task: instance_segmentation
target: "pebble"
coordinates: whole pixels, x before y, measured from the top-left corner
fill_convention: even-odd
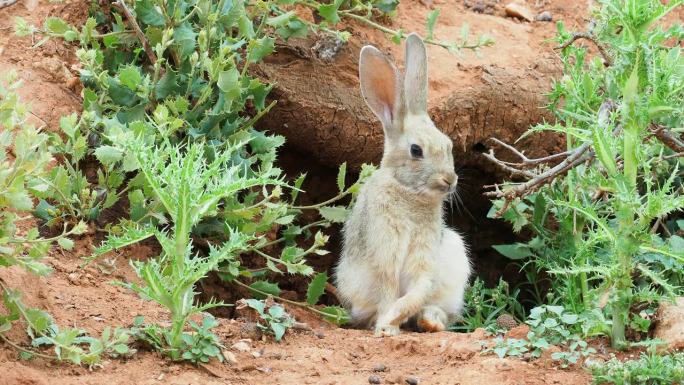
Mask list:
[[[247,342],[243,341],[239,341],[231,346],[232,349],[242,352],[249,352],[251,349],[250,345]]]
[[[405,382],[410,385],[418,385],[420,381],[419,378],[410,376],[406,378]]]
[[[238,363],[238,361],[234,353],[231,352],[227,350],[223,350],[222,353],[223,356],[226,361],[232,365],[237,365]]]
[[[472,7],[472,11],[476,12],[477,13],[484,13],[486,9],[486,7],[483,1],[479,1]]]
[[[372,370],[375,372],[384,372],[388,369],[387,368],[384,364],[378,364],[374,365]]]
[[[76,286],[80,285],[80,274],[73,272],[75,273],[72,273],[68,274],[67,278],[69,282]]]
[[[507,16],[523,19],[530,22],[534,20],[534,17],[532,13],[528,8],[523,5],[513,2],[505,6],[505,11]]]
[[[370,375],[368,379],[368,382],[371,384],[381,384],[382,381],[380,377],[376,375]]]
[[[549,22],[553,21],[553,17],[550,11],[544,11],[543,12],[536,16],[535,19],[538,21]]]
[[[258,327],[258,325],[254,322],[246,322],[240,326],[240,336],[243,338],[258,340],[262,337],[262,331]]]

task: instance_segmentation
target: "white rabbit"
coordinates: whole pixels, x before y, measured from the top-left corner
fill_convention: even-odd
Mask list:
[[[424,331],[440,331],[461,314],[463,298],[471,271],[467,248],[460,236],[443,223],[443,202],[455,189],[457,181],[452,154],[452,141],[435,127],[427,112],[427,53],[421,38],[413,33],[406,38],[405,76],[403,81],[395,66],[373,46],[366,46],[361,50],[359,65],[361,90],[366,103],[382,123],[385,138],[383,155],[380,167],[363,186],[343,231],[344,241],[342,255],[336,270],[336,284],[344,305],[350,309],[352,320],[358,325],[375,326],[376,336],[398,335],[400,326],[410,319],[416,321],[418,328]]]

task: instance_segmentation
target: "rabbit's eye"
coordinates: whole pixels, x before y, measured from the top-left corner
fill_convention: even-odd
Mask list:
[[[416,144],[412,144],[410,148],[410,152],[412,157],[415,158],[423,158],[423,152],[422,148],[418,145]]]

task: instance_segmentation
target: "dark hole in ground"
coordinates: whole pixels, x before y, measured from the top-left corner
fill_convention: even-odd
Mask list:
[[[473,151],[479,153],[483,153],[488,151],[488,150],[487,146],[480,142],[477,142],[472,148]]]
[[[474,157],[463,157],[469,164],[456,166],[459,177],[458,199],[446,204],[446,217],[450,226],[458,230],[465,238],[471,249],[471,260],[477,276],[484,280],[487,287],[494,287],[502,277],[513,287],[524,280],[524,276],[520,271],[520,267],[494,250],[491,245],[512,243],[518,239],[509,226],[501,220],[486,218],[491,206],[490,201],[482,195],[482,186],[499,181],[496,175],[472,166]],[[304,193],[300,194],[298,204],[307,205],[324,201],[335,196],[338,192],[336,181],[337,169],[325,166],[296,150],[286,147],[279,153],[279,164],[290,178],[294,179],[302,173],[306,173],[307,177],[303,187]],[[205,301],[214,298],[230,303],[252,295],[245,288],[222,281],[216,274],[212,274],[201,283],[201,300]],[[334,225],[324,231],[331,237],[326,249],[330,251],[329,255],[308,257],[308,263],[318,272],[326,271],[330,277],[340,252],[341,242],[341,226]],[[303,300],[310,278],[290,275],[270,275],[268,280],[278,283],[282,297],[293,300]],[[231,317],[235,316],[233,308],[220,308],[215,315]],[[326,292],[320,302],[327,305],[337,305],[336,299]],[[316,212],[308,212],[299,220],[305,223],[316,220]],[[351,171],[347,174],[347,185],[358,179],[358,175]]]

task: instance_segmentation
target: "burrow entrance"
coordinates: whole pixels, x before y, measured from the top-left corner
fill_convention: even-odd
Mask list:
[[[489,170],[484,170],[473,165],[472,159],[480,157],[476,154],[485,146],[471,149],[474,156],[468,156],[469,163],[456,166],[459,177],[459,200],[445,206],[446,217],[449,225],[461,233],[470,247],[471,259],[475,272],[473,278],[480,277],[488,287],[494,287],[501,277],[508,282],[512,287],[523,280],[524,276],[520,272],[520,267],[494,250],[491,245],[513,243],[517,238],[510,226],[501,220],[486,218],[491,206],[490,200],[482,195],[483,186],[500,180],[500,176]],[[292,180],[302,173],[308,174],[298,204],[307,205],[324,201],[337,194],[336,176],[338,170],[322,164],[293,148],[286,145],[279,154],[279,165]],[[205,302],[213,298],[231,303],[243,298],[248,298],[253,295],[243,287],[225,282],[215,274],[211,274],[200,285],[200,299]],[[306,260],[317,272],[326,272],[332,278],[334,266],[340,254],[341,240],[341,226],[335,225],[323,230],[331,238],[326,248],[330,253],[323,256],[312,256]],[[270,275],[269,280],[278,283],[282,297],[293,300],[301,300],[305,297],[309,278],[295,275]],[[216,309],[215,315],[226,317],[236,316],[234,307]],[[322,304],[337,305],[337,300],[327,292],[321,299]],[[312,212],[303,214],[301,219],[305,221],[315,221],[317,213]],[[350,171],[347,176],[347,182],[355,180],[359,176]]]

